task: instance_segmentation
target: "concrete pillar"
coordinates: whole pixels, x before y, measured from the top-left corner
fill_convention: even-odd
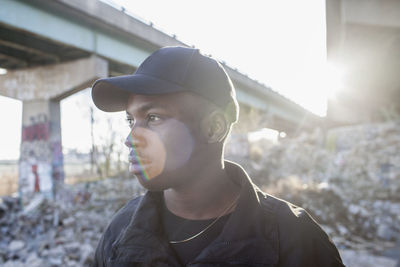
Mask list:
[[[28,203],[34,193],[41,193],[48,197],[54,197],[59,184],[63,183],[64,178],[60,118],[60,102],[63,98],[90,86],[97,78],[108,76],[108,62],[100,58],[93,56],[91,57],[63,63],[13,71],[9,71],[6,75],[0,75],[0,94],[23,101],[23,114],[22,123],[21,150],[19,166],[19,190],[23,203]]]
[[[21,145],[21,153],[19,165],[19,191],[21,196],[23,196],[23,201],[29,200],[32,193],[43,193],[46,197],[51,197],[55,196],[58,185],[63,183],[64,178],[63,163],[60,120],[60,102],[51,100],[34,100],[23,102],[23,109]]]

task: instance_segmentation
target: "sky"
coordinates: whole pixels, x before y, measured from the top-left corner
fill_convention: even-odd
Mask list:
[[[167,1],[153,0],[141,1],[133,0],[103,0],[124,7],[127,11],[146,22],[152,22],[155,27],[169,34],[175,34],[178,39],[189,45],[193,45],[201,50],[254,79],[266,85],[316,114],[325,116],[327,99],[331,93],[326,83],[327,75],[325,36],[325,0],[265,0],[255,1],[221,0],[215,1],[209,0],[197,1],[171,0]],[[88,151],[91,147],[89,106],[84,103],[90,102],[90,92],[86,90],[61,101],[62,139],[64,149],[77,149],[83,152]],[[0,122],[1,126],[0,151],[0,160],[18,158],[21,130],[22,102],[0,96]],[[112,118],[119,126],[121,114]],[[96,111],[96,116],[103,117],[104,113]],[[100,143],[101,135],[95,135]]]

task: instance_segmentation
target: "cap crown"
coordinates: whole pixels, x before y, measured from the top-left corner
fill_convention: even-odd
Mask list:
[[[164,47],[154,52],[140,65],[134,74],[100,79],[95,82],[92,87],[92,98],[96,106],[101,110],[111,112],[125,110],[129,94],[146,95],[155,95],[173,93],[187,91],[195,93],[207,99],[225,111],[231,123],[237,121],[238,117],[238,105],[234,87],[230,79],[222,65],[212,57],[201,54],[198,49],[183,47]]]
[[[182,47],[165,47],[155,52],[150,56],[140,65],[135,74],[147,75],[159,79],[181,86],[186,90],[194,92],[208,99],[218,105],[223,107],[236,98],[233,85],[229,77],[219,62],[212,58],[204,55],[197,49]]]

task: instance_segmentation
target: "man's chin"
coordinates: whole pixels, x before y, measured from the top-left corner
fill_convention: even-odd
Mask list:
[[[146,165],[130,164],[129,167],[129,172],[135,176],[138,180],[141,185],[146,189],[150,191],[161,191],[169,188],[170,174],[167,174],[163,168],[160,168],[159,165],[147,164]]]
[[[130,163],[129,166],[129,172],[134,175],[139,177],[140,176],[142,180],[147,180],[149,181],[157,177],[163,172],[163,168],[158,167],[158,165],[148,163],[143,165],[144,164],[134,164]]]
[[[143,187],[149,191],[162,191],[166,189],[168,189],[167,188],[162,181],[161,177],[153,177],[151,180],[147,179],[140,174],[136,174],[135,176],[136,176],[138,180],[142,187]]]

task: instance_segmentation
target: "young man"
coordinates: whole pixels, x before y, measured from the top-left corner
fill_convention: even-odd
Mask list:
[[[238,117],[238,104],[231,80],[221,65],[215,60],[202,54],[196,49],[180,47],[166,47],[155,52],[142,63],[134,74],[98,80],[93,86],[92,93],[93,100],[97,107],[108,112],[126,110],[130,131],[125,143],[130,149],[129,158],[130,170],[148,191],[145,195],[131,200],[115,215],[99,243],[95,257],[95,266],[308,266],[343,266],[337,249],[317,224],[303,209],[264,193],[252,183],[244,170],[239,165],[223,160],[223,151],[226,138]]]

